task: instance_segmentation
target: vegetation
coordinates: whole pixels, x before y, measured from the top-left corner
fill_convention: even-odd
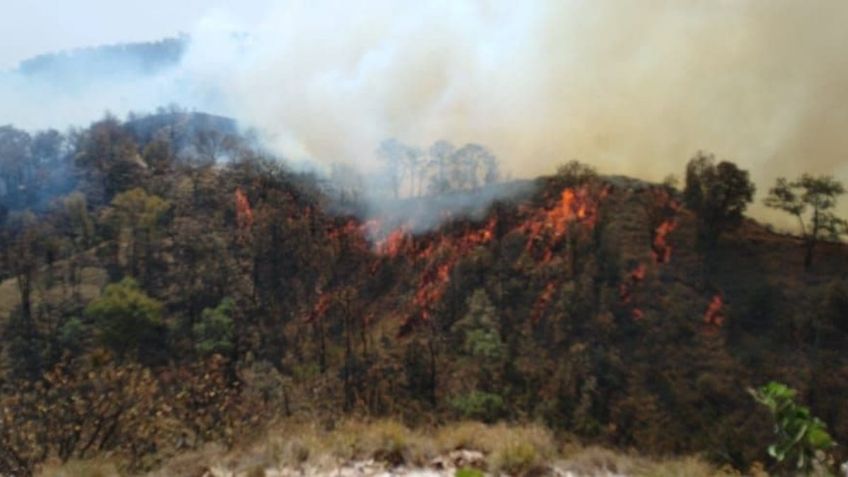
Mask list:
[[[844,185],[830,176],[813,176],[805,174],[793,182],[788,181],[784,178],[777,179],[775,186],[769,190],[769,196],[764,200],[767,206],[788,212],[797,218],[804,242],[805,253],[804,258],[805,267],[809,269],[812,264],[814,251],[817,245],[824,240],[838,240],[840,236],[848,232],[848,222],[836,215],[834,211],[839,197],[845,193]]]
[[[105,289],[102,297],[90,303],[85,310],[86,316],[92,320],[97,331],[97,336],[102,343],[119,357],[132,356],[139,362],[151,362],[151,356],[161,351],[164,344],[164,328],[161,319],[161,304],[147,296],[133,279],[127,277],[120,282],[108,285]]]
[[[499,164],[497,158],[484,146],[477,144],[467,144],[459,149],[445,140],[435,142],[425,151],[420,148],[406,145],[395,139],[389,139],[381,143],[377,150],[377,157],[384,165],[384,176],[394,198],[398,198],[402,195],[419,196],[426,194],[436,195],[465,190],[475,190],[483,186],[496,183],[500,178]]]
[[[829,451],[835,444],[826,429],[826,425],[816,417],[812,416],[808,408],[794,403],[797,392],[779,382],[771,382],[756,390],[749,390],[754,398],[769,409],[775,419],[775,432],[777,441],[768,448],[769,455],[779,462],[787,461],[793,464],[796,470],[807,473],[813,470],[815,464],[822,464],[824,459],[823,451]]]
[[[698,216],[700,236],[708,247],[714,247],[720,236],[741,224],[746,207],[753,199],[755,188],[749,177],[748,171],[741,170],[731,162],[723,161],[716,164],[714,156],[700,152],[686,165],[685,186],[683,195],[685,205]]]
[[[437,462],[454,470],[454,474],[472,477],[511,470],[511,475],[543,475],[551,466],[580,475],[589,475],[606,472],[637,476],[669,476],[706,477],[740,475],[718,468],[695,456],[671,459],[648,459],[634,454],[595,447],[580,447],[557,438],[542,427],[523,425],[486,425],[462,422],[431,428],[410,428],[390,420],[362,421],[345,419],[330,431],[311,423],[288,420],[274,426],[259,438],[228,451],[214,445],[195,450],[166,461],[148,475],[163,476],[199,475],[213,468],[218,472],[237,471],[252,475],[272,475],[276,471],[311,473],[342,473],[355,469],[354,464],[375,461],[369,469],[392,469],[393,464],[386,458],[400,454],[404,468],[413,469]],[[42,475],[94,475],[98,471],[106,475],[120,475],[113,460],[103,459],[72,460],[63,466],[57,463],[43,470]]]
[[[706,217],[679,206],[684,195],[672,187],[601,175],[582,163],[569,163],[519,196],[494,202],[477,216],[445,218],[439,226],[412,234],[409,225],[361,219],[356,180],[340,188],[311,173],[294,172],[233,131],[231,122],[206,115],[164,111],[123,121],[111,117],[69,134],[24,132],[5,127],[0,135],[0,311],[0,474],[30,475],[44,465],[105,459],[122,472],[141,472],[215,444],[232,450],[274,422],[306,422],[279,439],[280,460],[308,462],[327,454],[313,441],[332,438],[330,455],[369,456],[388,462],[408,462],[458,448],[480,449],[491,468],[528,473],[561,453],[554,436],[651,455],[703,455],[706,461],[672,460],[666,473],[721,465],[743,470],[768,459],[769,415],[744,393],[750,383],[768,378],[789,383],[839,443],[848,435],[848,326],[845,322],[847,253],[844,245],[816,240],[817,269],[805,273],[796,240],[737,218],[746,204],[745,181],[722,203],[715,180],[703,188],[723,238],[711,255],[695,250]],[[444,199],[479,198],[479,189],[500,187],[494,156],[483,148],[438,142],[418,156],[388,148],[374,193],[419,207]],[[486,422],[448,425],[421,439],[435,424],[469,419]],[[509,438],[499,432],[511,424],[525,430]],[[350,420],[353,415],[380,424],[373,428]],[[744,179],[743,172],[725,165],[731,176]]]

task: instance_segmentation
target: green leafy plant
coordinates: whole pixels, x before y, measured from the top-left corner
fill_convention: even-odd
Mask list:
[[[464,418],[476,419],[486,422],[494,422],[505,413],[505,404],[501,395],[477,390],[474,390],[464,395],[458,396],[451,400],[451,404],[458,414]]]
[[[470,468],[460,468],[455,470],[455,477],[483,477],[484,473],[478,469]]]
[[[194,324],[193,331],[197,341],[195,345],[196,351],[202,355],[210,355],[216,353],[225,355],[231,352],[233,348],[234,332],[234,323],[232,319],[234,304],[231,299],[225,297],[216,308],[207,308],[203,310],[201,322]]]
[[[833,447],[835,443],[827,431],[825,423],[812,415],[807,407],[795,403],[796,391],[781,383],[773,381],[757,389],[748,389],[752,396],[760,403],[768,407],[775,419],[775,430],[777,441],[768,447],[768,454],[781,463],[794,461],[797,470],[807,473],[811,471],[815,463],[819,461],[823,452]]]
[[[140,362],[152,360],[164,346],[166,329],[161,316],[163,307],[160,302],[148,296],[134,279],[127,277],[119,282],[107,285],[101,297],[91,302],[85,309],[85,315],[93,320],[101,342],[122,358],[134,355]]]

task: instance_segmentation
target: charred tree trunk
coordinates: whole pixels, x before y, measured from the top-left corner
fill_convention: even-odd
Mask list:
[[[811,268],[813,259],[814,250],[816,243],[814,238],[809,238],[805,241],[805,245],[804,266],[805,270],[809,270]]]
[[[427,343],[429,359],[428,397],[433,407],[436,407],[437,403],[436,391],[437,385],[437,345],[436,341],[437,337],[437,329],[434,318],[430,317],[430,335]]]
[[[352,320],[349,301],[347,299],[343,308],[343,317],[345,340],[345,362],[343,370],[343,379],[345,402],[344,406],[346,411],[351,411],[355,400],[352,375],[354,363],[353,355],[352,334]]]

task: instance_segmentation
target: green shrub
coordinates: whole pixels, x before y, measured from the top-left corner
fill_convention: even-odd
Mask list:
[[[102,296],[89,304],[85,310],[85,314],[93,319],[100,341],[120,357],[133,353],[139,361],[149,361],[163,352],[166,329],[161,319],[162,304],[145,294],[136,281],[128,277],[119,282],[107,285]]]
[[[452,407],[464,418],[481,420],[487,422],[492,422],[503,416],[505,409],[503,398],[500,395],[476,390],[465,395],[454,398],[451,402]]]
[[[234,305],[231,299],[226,298],[215,308],[207,308],[203,310],[200,322],[194,325],[193,330],[196,339],[195,350],[202,355],[208,355],[216,353],[225,355],[231,352],[233,348],[234,330],[234,324],[231,317]]]
[[[775,430],[777,441],[768,448],[768,454],[781,463],[785,461],[794,462],[797,470],[808,474],[820,458],[821,454],[835,445],[823,422],[816,417],[812,416],[808,408],[795,403],[796,391],[783,384],[776,382],[771,382],[756,390],[749,390],[755,400],[768,407],[775,419]]]
[[[460,468],[455,471],[455,477],[484,477],[484,473],[478,469],[470,468]]]

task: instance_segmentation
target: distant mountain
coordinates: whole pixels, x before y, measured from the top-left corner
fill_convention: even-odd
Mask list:
[[[153,42],[125,43],[92,47],[39,55],[21,62],[17,69],[18,73],[30,79],[53,81],[52,80],[85,77],[106,77],[111,78],[132,75],[151,75],[177,65],[186,51],[190,37],[183,35],[175,38],[168,38]]]

